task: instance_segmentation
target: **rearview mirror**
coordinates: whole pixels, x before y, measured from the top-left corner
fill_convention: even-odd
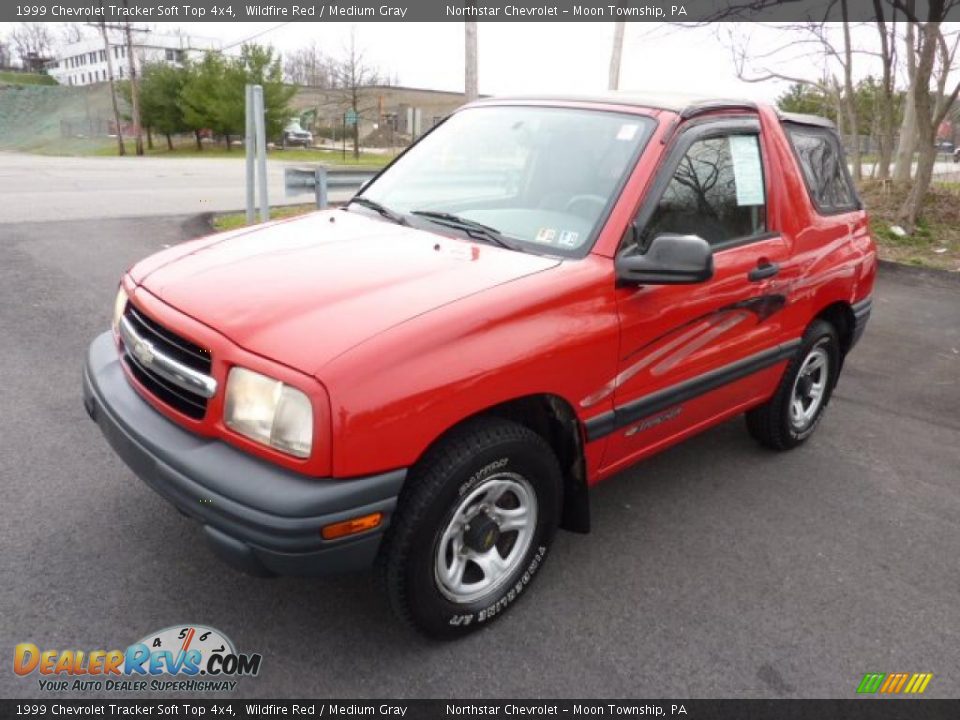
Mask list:
[[[714,267],[711,247],[706,241],[695,235],[662,234],[655,237],[644,254],[626,254],[617,257],[615,261],[616,274],[619,281],[634,284],[651,284],[655,285],[678,284],[692,284],[704,282],[713,276]]]

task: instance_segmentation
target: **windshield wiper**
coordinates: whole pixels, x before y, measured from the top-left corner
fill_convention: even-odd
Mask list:
[[[390,209],[378,202],[362,195],[355,196],[350,200],[348,204],[357,204],[375,211],[387,219],[399,225],[409,225],[407,219],[401,214]]]
[[[490,226],[447,212],[423,210],[413,210],[410,214],[426,218],[441,224],[461,230],[471,237],[477,239],[486,240],[501,247],[517,251],[523,251],[520,246],[506,239],[500,231]]]

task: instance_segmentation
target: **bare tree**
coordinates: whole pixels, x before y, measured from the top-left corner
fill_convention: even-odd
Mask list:
[[[465,24],[465,98],[467,102],[475,101],[478,97],[478,49],[477,26],[476,21],[467,21]]]
[[[9,43],[4,39],[0,37],[0,68],[9,67],[12,63],[12,55]]]
[[[359,159],[359,123],[361,114],[360,103],[363,88],[377,83],[379,78],[377,70],[366,62],[364,52],[357,44],[356,29],[351,29],[349,44],[345,49],[343,57],[334,64],[334,70],[335,86],[347,90],[348,108],[356,118],[352,127],[354,159]]]
[[[619,88],[621,65],[625,27],[626,22],[618,21],[615,25],[613,43],[612,45],[608,79],[608,90],[618,90]]]
[[[877,97],[877,105],[875,114],[878,151],[875,175],[879,180],[887,180],[890,175],[890,167],[893,151],[895,112],[894,102],[895,80],[895,72],[897,63],[896,46],[896,10],[894,10],[892,22],[888,25],[885,18],[882,0],[873,0],[875,19],[881,45],[881,53],[882,75],[880,91]]]
[[[144,155],[143,139],[142,135],[138,83],[136,61],[132,36],[133,31],[129,20],[126,20],[124,30],[128,63],[131,100],[131,111],[136,155],[140,156]],[[127,7],[129,0],[123,0],[123,6]]]
[[[851,45],[848,0],[840,0],[841,7],[843,38],[843,57],[840,63],[843,69],[844,82],[843,105],[851,135],[851,156],[854,177],[858,180],[862,179],[862,169],[859,136],[859,122],[855,89],[853,81],[853,50]],[[832,51],[832,47],[823,39],[825,46]],[[826,33],[822,32],[821,37],[826,37]]]
[[[126,153],[122,131],[120,114],[117,100],[115,79],[111,51],[111,47],[107,27],[105,21],[100,21],[98,25],[103,39],[112,107],[115,121],[118,147],[118,154],[123,157]]]
[[[913,14],[913,8],[907,8],[901,0],[893,0],[917,25],[916,68],[912,85],[917,141],[919,148],[916,173],[910,191],[899,213],[902,222],[911,232],[921,214],[923,202],[929,190],[936,158],[936,132],[960,92],[960,81],[948,91],[947,82],[957,50],[957,39],[950,43],[943,33],[943,21],[955,4],[955,0],[928,0],[926,21],[922,22]],[[936,81],[936,92],[931,92],[931,81]]]
[[[54,44],[53,36],[50,30],[50,25],[43,23],[19,23],[13,30],[10,36],[11,42],[23,68],[30,70],[38,71],[42,69],[44,61],[51,57]]]
[[[321,50],[315,41],[286,55],[284,59],[284,72],[287,82],[297,85],[325,89],[333,86],[334,78],[333,61],[325,54]]]
[[[854,58],[862,52],[853,48],[848,11],[847,0],[841,0],[842,28],[842,42],[839,49],[830,32],[830,24],[824,21],[809,21],[776,27],[786,37],[784,45],[770,52],[757,54],[750,53],[744,43],[731,36],[731,44],[737,76],[742,80],[751,83],[781,80],[813,88],[829,98],[836,109],[838,130],[842,135],[851,137],[851,163],[858,180],[862,175],[861,155],[859,144],[859,115],[856,102],[856,88],[853,81]],[[819,78],[812,74],[802,76],[786,73],[778,68],[784,49],[790,53],[793,60],[806,59],[822,68]],[[837,77],[838,69],[843,80]]]
[[[899,143],[896,151],[893,175],[893,183],[898,186],[904,186],[908,184],[911,178],[913,159],[916,147],[917,136],[916,131],[916,117],[914,99],[914,92],[916,76],[916,22],[909,20],[907,26],[906,36],[904,40],[908,85],[904,101],[903,115],[899,131]],[[913,0],[908,0],[905,13],[909,16],[913,14]]]
[[[86,27],[83,24],[74,22],[69,22],[60,24],[60,37],[65,44],[72,44],[86,39],[87,35]]]

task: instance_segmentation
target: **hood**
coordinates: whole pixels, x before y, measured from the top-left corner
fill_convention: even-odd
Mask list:
[[[310,374],[350,348],[394,326],[469,295],[558,265],[559,260],[499,248],[392,224],[353,212],[325,211],[199,245],[196,250],[159,266],[155,264],[138,279],[145,289],[169,305],[216,330],[246,350]]]

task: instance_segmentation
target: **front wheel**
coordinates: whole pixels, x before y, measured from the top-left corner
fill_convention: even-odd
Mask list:
[[[797,353],[788,365],[775,394],[767,403],[747,412],[746,420],[749,433],[763,445],[778,450],[787,450],[799,445],[812,435],[820,421],[831,396],[840,369],[840,354],[838,336],[832,324],[817,319],[807,330]]]
[[[388,594],[396,614],[428,636],[447,639],[459,637],[486,625],[504,613],[526,590],[542,565],[557,528],[561,499],[561,474],[556,457],[542,437],[521,424],[497,418],[479,418],[457,429],[428,453],[413,472],[396,513],[381,558]]]

